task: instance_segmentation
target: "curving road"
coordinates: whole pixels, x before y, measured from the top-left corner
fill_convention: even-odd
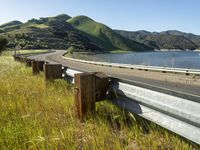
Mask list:
[[[47,61],[51,63],[59,63],[70,68],[77,70],[88,72],[103,72],[110,76],[116,77],[122,79],[123,79],[140,82],[168,89],[198,96],[200,96],[200,77],[187,76],[182,74],[167,73],[136,70],[127,69],[121,68],[111,67],[94,65],[90,64],[86,64],[78,62],[76,62],[62,58],[62,56],[66,51],[61,50],[57,51],[53,53],[39,54],[32,56],[28,58],[39,60]]]

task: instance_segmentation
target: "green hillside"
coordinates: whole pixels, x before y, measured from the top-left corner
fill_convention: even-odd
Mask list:
[[[166,34],[173,35],[182,36],[190,40],[196,44],[200,47],[200,35],[196,35],[191,33],[187,33],[174,30],[170,30],[162,32],[159,34]]]
[[[199,46],[200,48],[200,36],[195,35],[193,34],[189,34],[178,31],[173,31],[157,32],[139,31],[133,32],[129,31],[115,30],[117,33],[125,37],[138,42],[149,46],[155,49],[180,49],[184,50],[188,49],[193,50],[198,48]]]
[[[16,20],[14,21],[13,21],[0,25],[0,28],[5,28],[17,25],[21,25],[23,23],[21,22]]]
[[[2,25],[0,25],[0,33],[2,33],[14,30],[15,29],[19,29],[20,25],[24,24],[23,23],[19,21],[15,21],[17,20],[6,23]]]
[[[37,19],[34,18],[29,20],[25,23],[23,23],[16,21],[10,22],[1,26],[0,31],[0,36],[4,36],[9,40],[8,47],[11,48],[19,47],[22,49],[67,49],[70,47],[75,51],[101,51],[120,50],[139,51],[150,50],[150,48],[141,43],[135,42],[116,33],[108,27],[100,23],[98,23],[89,18],[85,16],[80,16],[72,18],[70,16],[63,14],[53,17],[48,17]]]
[[[17,28],[11,28],[8,30],[0,30],[0,35],[6,37],[9,41],[8,47],[10,48],[14,48],[17,46],[21,48],[22,49],[66,49],[70,47],[71,46],[74,50],[81,51],[87,51],[102,50],[95,43],[88,38],[88,36],[76,29],[66,21],[72,17],[69,16],[64,14],[53,17],[49,17],[37,19],[32,19],[27,22],[23,24],[17,25]]]
[[[116,51],[146,51],[154,49],[181,49],[183,50],[190,49],[192,50],[200,48],[200,36],[190,33],[186,33],[174,30],[170,30],[162,32],[158,32],[138,31],[134,32],[117,30],[113,30],[107,26],[101,23],[99,23],[86,16],[79,16],[71,18],[71,17],[65,14],[63,14],[53,17],[44,17],[37,19],[31,19],[24,23],[17,21],[13,21],[0,25],[0,36],[7,38],[9,42],[7,47],[12,48],[19,47],[23,49],[67,49],[70,47],[75,51]]]
[[[108,27],[106,25],[96,22],[93,20],[85,16],[76,16],[78,17],[74,17],[68,20],[69,23],[79,30],[86,33],[91,36],[92,40],[101,45],[104,49],[111,50],[119,49],[126,50],[137,51],[150,50],[150,48],[144,45],[128,39],[118,34]]]

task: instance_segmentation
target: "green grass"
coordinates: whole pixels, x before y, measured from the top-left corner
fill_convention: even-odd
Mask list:
[[[113,50],[109,52],[113,54],[128,53],[132,51],[122,50]]]
[[[141,149],[186,149],[198,149],[197,145],[190,143],[176,135],[171,133],[164,129],[156,125],[122,110],[106,101],[98,103],[96,109],[96,114],[93,116],[88,116],[86,121],[82,123],[76,118],[73,89],[71,85],[62,80],[57,80],[51,83],[44,81],[43,72],[39,75],[35,76],[32,75],[31,68],[27,68],[22,64],[13,61],[13,58],[9,56],[1,56],[0,59],[0,127],[0,150],[19,149],[71,149],[95,149],[100,150]]]
[[[49,52],[49,50],[18,50],[17,53],[22,54],[33,54],[40,53]]]
[[[48,28],[49,26],[45,24],[32,24],[27,27],[34,27],[42,29]]]

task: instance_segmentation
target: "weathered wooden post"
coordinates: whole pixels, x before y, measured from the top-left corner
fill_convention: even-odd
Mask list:
[[[20,56],[14,55],[13,58],[14,56],[14,60],[19,62],[20,60]]]
[[[46,63],[43,61],[31,61],[32,69],[33,74],[36,75],[34,74],[39,74],[39,72],[44,70],[43,67],[43,65]]]
[[[34,75],[39,74],[40,71],[37,65],[37,61],[31,61],[32,69],[33,76]]]
[[[49,80],[52,81],[50,80],[61,79],[62,77],[62,65],[60,64],[44,64],[44,70],[45,76],[45,80]]]
[[[109,81],[107,76],[105,74],[99,73],[82,73],[78,74],[75,74],[75,101],[77,112],[78,117],[82,122],[86,114],[91,114],[95,113],[95,102],[105,100],[107,90],[109,85]]]
[[[17,61],[17,56],[15,55],[13,55],[14,61]]]
[[[35,60],[32,59],[26,59],[25,61],[26,67],[31,67],[32,65],[32,63],[31,62]]]
[[[24,57],[20,56],[19,57],[19,61],[22,63],[24,63],[25,59]]]
[[[75,74],[75,101],[77,112],[78,118],[82,121],[83,121],[83,117],[87,114],[91,114],[95,112],[95,74],[93,73],[82,73],[80,74]]]
[[[44,67],[42,66],[46,63],[43,61],[36,61],[38,69],[40,70],[38,71],[44,71]]]
[[[107,75],[103,73],[99,72],[95,73],[95,91],[96,97],[95,101],[97,102],[102,101],[106,99],[106,95],[109,85],[109,79]]]

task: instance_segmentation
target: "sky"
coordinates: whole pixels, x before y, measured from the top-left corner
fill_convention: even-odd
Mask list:
[[[24,22],[32,18],[36,18],[54,16],[65,13],[71,16],[84,15],[88,16],[98,22],[103,23],[114,29],[119,29],[131,31],[141,30],[154,31],[158,32],[168,30],[178,30],[186,32],[200,35],[200,0],[0,0],[0,24],[14,20],[18,20]]]

